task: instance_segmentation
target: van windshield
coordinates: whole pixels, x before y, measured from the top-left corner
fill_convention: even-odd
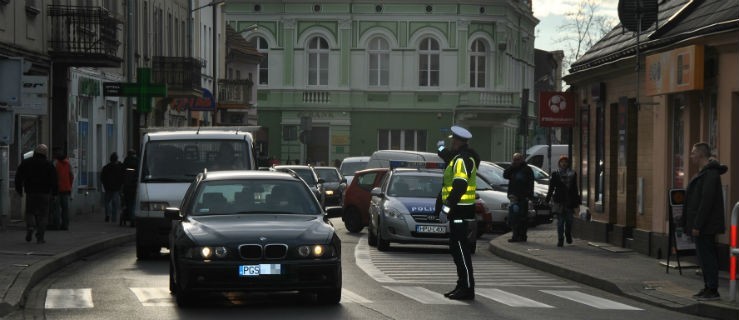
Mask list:
[[[210,171],[227,170],[243,170],[251,168],[247,142],[243,140],[183,140],[151,141],[147,143],[142,166],[142,182],[191,182],[195,176],[206,168]]]

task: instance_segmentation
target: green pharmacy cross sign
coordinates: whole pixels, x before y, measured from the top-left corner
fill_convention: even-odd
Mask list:
[[[129,83],[111,82],[103,84],[103,88],[104,96],[112,96],[137,97],[137,108],[140,113],[148,113],[151,109],[151,99],[154,97],[163,97],[167,96],[167,88],[166,84],[157,84],[151,83],[151,68],[137,68],[137,83]]]

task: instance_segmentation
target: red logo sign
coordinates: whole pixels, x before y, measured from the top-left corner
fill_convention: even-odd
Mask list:
[[[575,126],[575,101],[574,94],[570,92],[541,92],[539,98],[539,125],[542,127],[571,127]]]

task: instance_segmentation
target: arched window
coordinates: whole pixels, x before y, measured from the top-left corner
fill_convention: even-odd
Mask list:
[[[371,40],[368,47],[369,61],[369,86],[387,86],[389,81],[389,45],[387,41],[379,36]]]
[[[470,52],[470,88],[486,88],[486,49],[485,44],[482,40],[478,39],[473,42]]]
[[[424,87],[439,87],[440,51],[438,42],[434,39],[430,38],[425,38],[420,42],[419,53],[419,86]]]
[[[261,85],[268,85],[269,65],[269,47],[267,41],[262,37],[257,37],[256,46],[258,52],[262,55],[262,59],[258,67],[258,83]]]
[[[328,42],[323,37],[318,36],[311,38],[308,42],[308,85],[328,85],[328,67],[329,49]]]

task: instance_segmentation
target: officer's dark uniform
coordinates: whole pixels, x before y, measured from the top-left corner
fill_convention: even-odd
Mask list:
[[[476,172],[480,162],[479,155],[467,146],[466,140],[472,137],[469,131],[457,126],[452,127],[453,138],[466,142],[451,154],[442,154],[449,151],[438,151],[444,160],[450,158],[444,172],[441,196],[442,205],[442,211],[446,212],[449,218],[450,232],[449,246],[457,269],[458,279],[456,288],[444,295],[452,299],[466,300],[474,299],[474,281],[471,257],[471,244],[468,237],[469,230],[466,219],[473,222],[475,218],[474,206],[475,202],[476,180]]]

